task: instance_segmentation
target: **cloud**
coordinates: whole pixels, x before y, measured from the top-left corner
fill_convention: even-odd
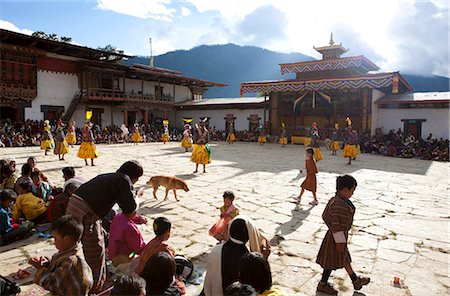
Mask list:
[[[386,61],[383,67],[400,68],[401,71],[418,74],[426,74],[449,75],[449,36],[448,7],[437,5],[432,2],[416,2],[414,6],[400,15],[390,24],[389,31],[392,37],[397,53],[393,58]]]
[[[285,13],[273,6],[269,5],[258,8],[254,11],[246,16],[243,21],[239,24],[237,29],[242,39],[247,43],[254,45],[265,46],[270,40],[285,39],[286,35],[284,29],[287,25]]]
[[[182,7],[181,10],[181,15],[184,16],[189,16],[191,15],[191,11],[186,7]]]
[[[5,20],[1,20],[0,18],[0,28],[3,29],[20,33],[28,35],[31,35],[34,31],[27,29],[21,29],[17,27],[17,26],[10,22]]]
[[[170,0],[126,0],[128,1],[120,0],[97,0],[97,8],[104,10],[110,10],[119,13],[136,17],[144,19],[153,19],[163,21],[171,21],[175,12],[175,8],[169,8]]]

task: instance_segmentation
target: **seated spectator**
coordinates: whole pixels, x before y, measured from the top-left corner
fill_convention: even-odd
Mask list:
[[[0,189],[9,189],[14,190],[15,188],[15,183],[16,179],[13,174],[14,172],[10,166],[9,165],[5,165],[1,167],[0,172]]]
[[[136,275],[122,275],[114,280],[114,286],[110,294],[112,296],[146,296],[146,283],[144,279]]]
[[[236,282],[227,287],[225,291],[224,296],[257,296],[255,289],[251,286],[249,285]]]
[[[153,224],[153,229],[156,237],[151,240],[144,248],[139,258],[139,264],[136,270],[136,274],[141,274],[150,257],[159,252],[166,252],[172,256],[175,256],[175,249],[168,245],[167,241],[170,237],[171,229],[171,223],[168,219],[163,217],[158,217],[160,218],[156,218]]]
[[[255,252],[247,253],[243,255],[240,262],[239,273],[240,282],[244,284],[249,284],[255,289],[259,296],[281,296],[285,295],[282,291],[277,288],[272,287],[272,277],[269,263],[262,255],[261,253]]]
[[[30,157],[27,159],[27,163],[31,166],[32,170],[32,171],[36,171],[40,173],[41,178],[44,182],[48,182],[48,178],[47,177],[37,166],[37,159],[34,157]]]
[[[1,237],[0,241],[0,245],[5,245],[20,239],[26,238],[30,236],[31,232],[29,228],[20,226],[14,221],[12,221],[11,206],[14,199],[12,191],[8,190],[0,191],[0,203],[1,201],[0,210],[0,233]]]
[[[120,213],[113,218],[110,228],[108,247],[108,256],[112,261],[114,266],[118,266],[120,264],[130,262],[134,255],[140,255],[145,246],[145,242],[141,233],[136,224],[147,224],[147,219],[137,214],[136,211],[129,213]]]
[[[31,178],[33,183],[32,190],[33,194],[38,197],[43,199],[45,203],[49,202],[53,198],[52,193],[52,189],[50,185],[46,182],[41,179],[41,173],[37,171],[33,171],[31,174]]]
[[[146,293],[148,296],[153,295],[163,295],[174,296],[183,295],[186,293],[184,291],[180,292],[180,289],[174,284],[175,280],[175,276],[176,264],[174,258],[169,253],[165,252],[160,252],[153,255],[147,262],[141,275],[146,281]]]
[[[48,221],[53,223],[55,221],[66,214],[67,205],[68,205],[70,199],[75,191],[79,188],[80,184],[76,182],[70,182],[65,186],[64,191],[58,195],[51,201],[47,211],[48,215]]]
[[[81,238],[83,231],[83,227],[76,219],[71,216],[66,215],[56,220],[52,227],[52,232],[54,239],[55,246],[59,251],[49,260],[42,257],[38,258],[34,257],[29,260],[29,263],[38,269],[34,277],[34,282],[50,292],[53,295],[88,295],[93,285],[93,280],[92,271],[81,254],[78,244]]]
[[[245,244],[249,241],[250,250],[261,252],[267,258],[270,253],[270,247],[266,238],[260,234],[249,218],[242,216],[238,216],[230,222],[229,241],[216,245],[211,251],[208,257],[206,279],[205,277],[204,291],[206,296],[220,296],[224,294],[224,290],[231,284],[239,279],[239,265],[242,255],[249,252]]]
[[[23,182],[32,182],[31,177],[32,168],[31,167],[28,163],[26,163],[22,166],[21,171],[21,177],[19,177],[16,181],[15,186],[15,190],[18,194],[18,185]]]
[[[19,194],[17,198],[13,207],[12,215],[13,219],[18,220],[23,216],[28,220],[30,220],[36,224],[46,223],[47,219],[47,209],[43,200],[35,196],[31,192],[32,183],[22,182],[19,186]]]
[[[76,176],[75,175],[75,171],[74,167],[64,167],[62,170],[64,181],[65,179],[65,182],[63,186],[63,190],[69,182],[75,182],[79,185],[83,184],[85,182],[83,178]]]

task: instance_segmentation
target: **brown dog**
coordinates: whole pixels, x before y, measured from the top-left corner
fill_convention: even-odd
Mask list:
[[[171,176],[154,176],[150,178],[146,185],[153,188],[153,195],[156,200],[157,198],[156,193],[160,185],[166,188],[166,192],[164,200],[167,200],[169,190],[173,190],[174,195],[176,200],[179,201],[176,194],[176,190],[178,189],[182,189],[188,193],[189,189],[185,181],[179,178]]]

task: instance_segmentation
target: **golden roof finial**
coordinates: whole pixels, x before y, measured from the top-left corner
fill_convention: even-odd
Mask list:
[[[334,45],[333,35],[332,31],[331,34],[329,43],[330,47],[332,45]]]

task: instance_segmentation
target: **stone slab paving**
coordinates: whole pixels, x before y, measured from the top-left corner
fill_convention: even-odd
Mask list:
[[[63,182],[61,168],[67,165],[75,166],[78,175],[88,179],[101,173],[115,171],[126,160],[137,159],[143,163],[145,174],[136,185],[140,188],[154,174],[174,175],[186,179],[191,190],[187,192],[178,192],[181,201],[177,203],[170,192],[168,201],[163,201],[164,189],[158,192],[159,200],[154,200],[150,190],[146,190],[139,211],[151,220],[163,215],[173,221],[171,243],[199,265],[204,265],[209,251],[217,242],[208,235],[208,229],[218,218],[224,190],[231,189],[236,193],[236,204],[243,214],[250,216],[272,242],[272,253],[270,257],[274,283],[279,285],[290,295],[316,295],[315,289],[321,274],[321,268],[314,261],[326,229],[321,217],[325,204],[335,191],[335,179],[338,174],[351,173],[357,180],[359,185],[352,199],[357,209],[349,245],[356,272],[372,277],[372,282],[359,293],[354,293],[350,280],[344,270],[334,272],[331,279],[342,295],[448,295],[450,291],[449,268],[450,251],[449,234],[449,164],[426,161],[385,157],[374,155],[362,155],[350,166],[346,165],[346,160],[339,156],[331,156],[328,151],[323,151],[325,159],[318,163],[318,197],[320,204],[315,207],[308,206],[311,196],[307,191],[300,206],[294,204],[293,199],[299,192],[299,187],[304,177],[298,170],[304,166],[304,147],[291,145],[285,148],[275,144],[260,146],[254,143],[212,143],[213,163],[207,166],[208,174],[193,174],[194,166],[189,160],[190,153],[185,153],[178,143],[173,142],[166,144],[158,143],[140,144],[98,145],[101,155],[96,161],[97,167],[84,166],[83,160],[76,158],[77,147],[71,151],[65,162],[58,161],[55,156],[45,156],[37,147],[0,149],[0,158],[15,156],[19,167],[32,155],[37,157],[39,167],[59,186]],[[49,255],[55,251],[51,239],[32,238],[0,249],[0,274],[7,275],[27,267],[26,256]],[[395,275],[404,280],[405,288],[394,288],[389,283]],[[153,237],[151,226],[141,226],[146,242]]]

